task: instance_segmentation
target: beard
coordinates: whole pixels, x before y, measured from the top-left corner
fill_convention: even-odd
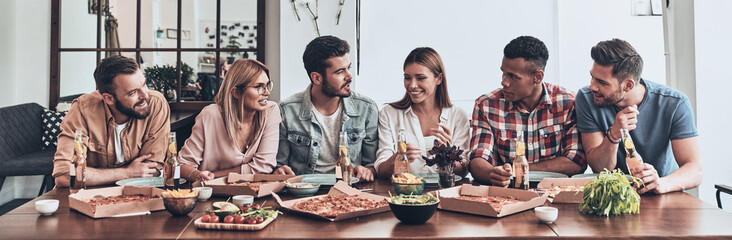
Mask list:
[[[122,113],[130,117],[137,119],[143,119],[150,115],[150,107],[148,99],[143,99],[136,103],[131,107],[124,106],[119,99],[118,100],[116,96],[114,96],[115,100],[115,108]],[[135,111],[134,107],[139,105],[146,102],[148,103],[145,108],[144,108],[139,111]]]
[[[594,96],[594,104],[598,107],[606,107],[615,105],[623,100],[624,100],[624,94],[622,94],[622,91],[619,87],[617,92],[611,96],[604,96],[603,94],[603,98],[602,100],[598,100],[596,96]],[[598,94],[600,93],[594,92],[592,93],[594,94]]]
[[[344,87],[352,82],[352,80],[349,80],[344,83],[340,88],[332,85],[331,84],[328,80],[327,77],[324,76],[323,80],[324,84],[322,86],[322,90],[325,95],[329,97],[350,97],[352,91],[348,90],[344,93],[339,91]]]

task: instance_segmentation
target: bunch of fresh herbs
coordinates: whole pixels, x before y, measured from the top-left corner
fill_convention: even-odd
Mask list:
[[[441,141],[435,140],[433,148],[428,151],[428,154],[432,156],[432,158],[422,157],[426,162],[426,166],[432,166],[436,164],[440,167],[455,166],[455,162],[462,160],[462,154],[465,151],[456,146],[451,146],[449,147],[445,144],[439,142]]]
[[[636,214],[639,213],[639,208],[641,199],[638,193],[632,187],[626,175],[617,169],[611,172],[606,169],[595,178],[585,184],[584,189],[583,201],[579,206],[580,211],[586,213],[604,216],[619,215],[626,213]],[[634,183],[638,184],[637,180],[633,179]]]

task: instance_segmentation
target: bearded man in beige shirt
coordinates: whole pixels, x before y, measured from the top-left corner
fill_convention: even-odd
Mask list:
[[[74,153],[74,135],[76,130],[82,130],[82,138],[87,160],[86,181],[87,186],[110,184],[118,180],[137,177],[147,177],[159,175],[159,170],[164,160],[167,143],[167,136],[170,131],[170,111],[167,102],[161,93],[149,90],[146,84],[146,80],[138,64],[132,59],[121,56],[114,56],[103,59],[94,72],[97,91],[83,95],[74,100],[71,107],[61,125],[62,132],[59,134],[57,151],[54,157],[54,165],[53,176],[58,187],[68,187],[70,178],[69,171],[70,163]]]

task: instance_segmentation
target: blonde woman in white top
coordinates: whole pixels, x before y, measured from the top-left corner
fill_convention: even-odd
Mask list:
[[[448,95],[445,70],[440,56],[434,49],[427,47],[415,48],[407,57],[404,63],[404,84],[406,92],[401,100],[386,105],[379,113],[379,145],[375,167],[379,177],[388,178],[393,174],[396,149],[399,128],[405,130],[407,146],[407,157],[410,163],[409,168],[410,173],[427,173],[436,172],[436,166],[428,167],[422,157],[427,155],[427,151],[433,147],[434,140],[454,145],[467,150],[469,146],[469,123],[467,115],[463,110],[452,105]],[[455,165],[454,173],[465,176],[466,171],[464,161]]]

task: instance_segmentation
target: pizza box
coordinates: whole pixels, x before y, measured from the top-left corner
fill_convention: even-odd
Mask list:
[[[161,195],[163,190],[154,187],[119,186],[115,187],[111,187],[88,190],[83,189],[76,193],[69,195],[69,202],[70,208],[93,218],[104,218],[119,215],[161,210],[165,209]],[[138,194],[149,196],[154,196],[159,197],[143,202],[131,202],[115,204],[98,205],[94,211],[90,203],[84,201],[96,197],[118,196],[121,195],[135,195]]]
[[[286,185],[281,181],[299,182],[303,176],[297,177],[293,175],[257,174],[247,174],[229,173],[228,176],[206,181],[202,184],[206,186],[212,187],[212,194],[222,196],[247,195],[251,195],[258,198],[269,195],[272,192],[281,191]],[[248,186],[227,185],[230,183],[236,183],[238,182],[269,182],[260,186],[259,190],[255,191]]]
[[[535,192],[525,190],[513,189],[489,186],[476,186],[465,184],[460,186],[439,190],[438,191],[440,202],[438,209],[460,212],[499,218],[530,209],[542,205],[546,202],[548,194],[544,194],[540,196]],[[454,198],[462,195],[477,196],[490,196],[513,197],[526,202],[509,204],[504,206],[500,212],[497,212],[490,204]]]
[[[327,194],[284,201],[275,193],[271,193],[279,205],[287,210],[312,217],[329,221],[339,221],[383,212],[390,211],[389,205],[369,210],[363,210],[340,214],[334,218],[323,217],[323,216],[293,209],[295,203],[305,200],[321,197],[328,195],[340,196],[341,195],[346,195],[350,196],[357,195],[362,198],[370,199],[376,201],[383,201],[387,199],[387,197],[363,192],[349,186],[344,181],[338,181],[330,190]]]
[[[544,178],[537,186],[538,190],[554,188],[552,187],[557,186],[576,186],[580,187],[584,186],[586,182],[592,180],[592,178]],[[551,199],[552,203],[581,203],[583,200],[583,191],[562,191],[557,193],[555,197]]]

